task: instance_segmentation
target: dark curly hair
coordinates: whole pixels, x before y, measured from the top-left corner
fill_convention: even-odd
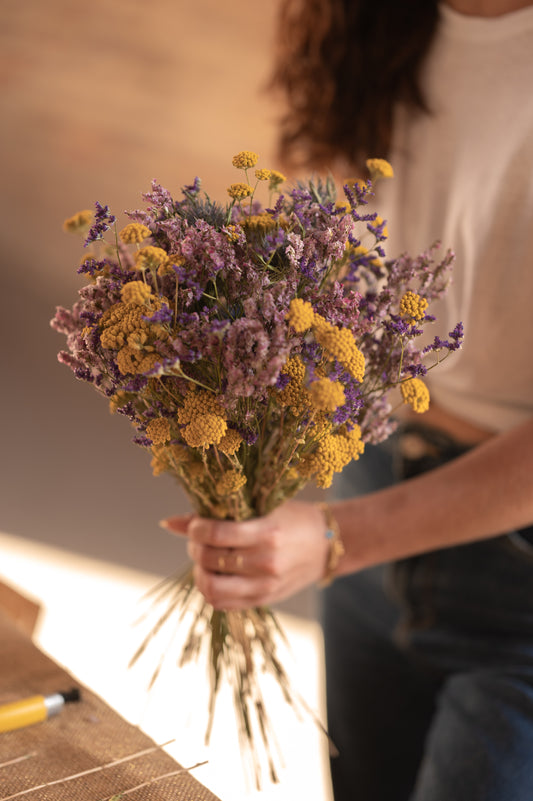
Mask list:
[[[278,146],[280,162],[287,168],[310,167],[314,169],[332,168],[335,163],[360,168],[367,157],[387,157],[390,145],[394,106],[398,103],[406,104],[413,111],[430,112],[420,84],[421,67],[432,42],[439,18],[438,0],[302,0],[282,0],[278,20],[277,40],[278,47],[270,88],[281,92],[286,108],[280,121]]]

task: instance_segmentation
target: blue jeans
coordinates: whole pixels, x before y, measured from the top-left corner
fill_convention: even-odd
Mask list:
[[[340,753],[331,762],[335,801],[533,801],[533,528],[519,533],[442,550],[338,579],[324,591],[323,619],[325,640],[329,732]],[[394,439],[382,449],[373,449],[343,477],[337,495],[355,494],[354,490],[370,491],[393,480]]]

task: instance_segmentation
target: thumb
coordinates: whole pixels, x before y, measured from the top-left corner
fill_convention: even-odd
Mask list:
[[[159,525],[166,530],[182,536],[187,536],[188,527],[193,515],[183,515],[181,516],[175,516],[159,521]]]

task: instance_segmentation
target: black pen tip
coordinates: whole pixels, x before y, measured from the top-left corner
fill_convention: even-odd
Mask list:
[[[78,702],[80,700],[81,696],[80,692],[78,688],[72,688],[70,691],[60,693],[66,703],[74,702]]]

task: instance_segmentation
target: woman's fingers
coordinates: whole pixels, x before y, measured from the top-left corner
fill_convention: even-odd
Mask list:
[[[275,547],[275,540],[279,532],[275,523],[269,518],[255,518],[240,522],[225,520],[217,520],[200,517],[193,517],[188,528],[188,535],[193,541],[203,545],[220,548],[244,548],[256,546],[261,542],[267,542]]]
[[[201,566],[203,570],[215,573],[252,576],[279,576],[283,573],[282,557],[278,552],[259,547],[239,548],[218,548],[199,544],[189,539],[188,552],[192,560]]]
[[[189,525],[194,515],[183,515],[181,516],[176,516],[159,521],[159,525],[166,530],[170,531],[175,534],[187,537]]]
[[[270,577],[249,576],[214,573],[203,569],[200,565],[196,564],[194,568],[194,580],[196,585],[206,599],[214,608],[228,610],[246,609],[269,604],[277,597],[277,582]]]
[[[290,501],[266,516],[239,522],[226,520],[218,520],[196,516],[171,518],[165,522],[168,529],[188,536],[188,552],[195,564],[194,573],[196,585],[212,605],[218,609],[241,609],[268,604],[284,599],[324,576],[329,546],[325,533],[326,525],[323,512],[313,503]]]

